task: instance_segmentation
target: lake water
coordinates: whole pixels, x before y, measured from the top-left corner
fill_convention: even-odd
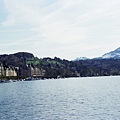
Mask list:
[[[107,77],[75,78],[70,78],[54,80],[45,80],[31,81],[27,81],[8,83],[1,83],[0,86],[0,120],[120,120],[120,76],[117,76],[113,77]]]

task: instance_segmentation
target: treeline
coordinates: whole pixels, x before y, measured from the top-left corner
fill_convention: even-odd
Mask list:
[[[31,60],[27,60],[27,62],[25,63],[29,64],[33,64],[37,66],[39,68],[41,68],[45,70],[46,72],[45,71],[45,76],[43,76],[47,78],[51,78],[66,77],[74,77],[79,76],[78,72],[76,70],[74,62],[63,59],[63,60],[59,58],[56,57],[52,59],[52,58],[47,57],[47,58],[40,59],[36,57],[35,59],[35,57]]]
[[[120,75],[120,59],[93,59],[89,60],[71,61],[67,60],[58,58],[57,57],[53,58],[45,57],[47,58],[42,58],[34,57],[34,55],[30,53],[22,52],[17,53],[8,55],[0,55],[0,62],[4,64],[5,65],[11,65],[15,67],[23,67],[23,68],[27,65],[32,64],[30,65],[34,65],[39,68],[45,70],[45,74],[44,77],[49,78],[67,77],[75,77],[82,76],[80,77],[95,76],[103,76],[116,75]]]
[[[28,59],[27,64],[34,64],[38,66],[40,68],[42,68],[46,70],[46,72],[45,76],[48,77],[58,77],[56,76],[65,77],[75,77],[79,76],[83,77],[94,76],[105,76],[116,75],[120,75],[120,59],[96,59],[86,60],[74,61],[70,61],[63,59],[63,60],[59,58],[55,57],[56,58],[45,58],[41,59],[35,58],[31,61],[29,61]]]
[[[85,71],[84,71],[82,76],[105,76],[116,75],[120,75],[120,59],[94,59],[90,60],[84,60],[75,62],[78,64],[81,64],[85,66],[86,67]],[[79,71],[79,68],[78,69]]]

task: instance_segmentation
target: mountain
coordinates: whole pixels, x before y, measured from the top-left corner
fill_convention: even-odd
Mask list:
[[[85,60],[89,60],[89,58],[85,57],[78,57],[74,60],[73,61]]]
[[[120,47],[116,49],[115,50],[108,53],[106,53],[103,55],[101,55],[103,56],[99,58],[104,59],[120,59]]]
[[[72,61],[75,61],[86,60],[90,60],[95,59],[93,60],[97,59],[95,60],[100,59],[120,59],[120,47],[118,48],[113,51],[106,53],[99,57],[93,58],[92,59],[85,57],[77,57],[77,58]]]

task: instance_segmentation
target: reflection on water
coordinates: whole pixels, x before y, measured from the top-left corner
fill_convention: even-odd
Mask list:
[[[120,118],[120,84],[120,77],[118,76],[116,77],[102,77],[80,78],[75,78],[63,79],[55,80],[33,81],[25,81],[21,82],[9,83],[0,84],[0,120],[119,120]]]

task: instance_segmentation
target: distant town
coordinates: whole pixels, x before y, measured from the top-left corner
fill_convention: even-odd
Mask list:
[[[26,65],[23,69],[22,67],[18,68],[20,67],[9,66],[3,65],[1,62],[0,65],[0,78],[3,79],[21,79],[30,77],[33,78],[42,78],[44,76],[45,72],[45,70],[41,69],[38,68],[33,65]]]
[[[51,57],[41,58],[35,57],[32,53],[22,52],[20,52],[12,54],[7,55],[9,54],[0,55],[0,81],[7,80],[24,80],[41,79],[54,78],[54,79],[58,78],[75,77],[86,77],[99,76],[103,76],[120,75],[120,58],[118,54],[119,52],[120,54],[120,48],[116,49],[116,50],[106,54],[103,56],[111,56],[111,58],[101,57],[93,59],[75,60],[71,60],[71,61],[63,59],[57,58],[59,57],[49,58]]]

